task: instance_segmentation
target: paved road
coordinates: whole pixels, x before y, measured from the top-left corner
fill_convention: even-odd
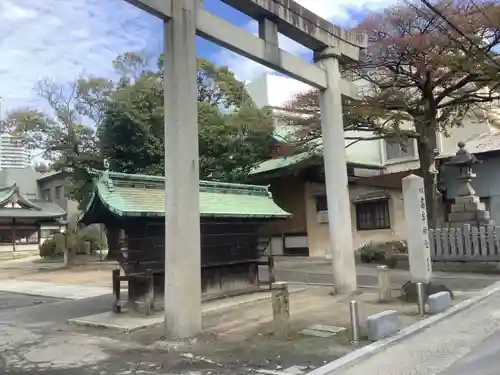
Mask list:
[[[471,352],[439,375],[498,375],[500,372],[500,332],[497,331],[483,342],[475,348]]]
[[[0,292],[0,311],[11,310],[17,309],[29,306],[34,306],[44,304],[52,303],[62,301],[61,299],[45,297],[35,297],[21,294],[5,292]]]
[[[191,342],[169,341],[157,341],[160,336],[154,331],[143,333],[144,337],[140,337],[103,330],[77,327],[66,324],[66,319],[109,311],[112,300],[111,296],[96,297],[77,301],[66,300],[35,304],[39,297],[17,295],[13,293],[5,293],[1,297],[9,308],[0,312],[0,374],[47,375],[114,375],[121,374],[164,375],[256,375],[256,369],[272,370],[283,364],[293,365],[297,364],[297,359],[275,354],[273,347],[269,354],[262,358],[253,357],[248,346],[232,344],[237,346],[236,350],[219,347],[217,354],[213,350],[213,336],[202,336]],[[18,302],[20,298],[24,301],[24,307]],[[320,357],[318,364],[323,363]],[[292,375],[289,372],[282,375]]]
[[[293,259],[281,259],[276,262],[276,269],[275,273],[277,281],[300,282],[318,284],[332,284],[331,266],[329,261],[308,260],[307,258],[295,258]],[[457,291],[472,291],[482,289],[500,280],[500,275],[491,275],[456,273],[434,272],[433,279],[435,283],[443,284],[452,290]],[[376,266],[366,265],[357,265],[357,278],[359,287],[373,287],[377,286]],[[408,270],[395,269],[390,271],[393,288],[398,289],[410,278]],[[261,265],[259,273],[261,280],[268,280],[268,276],[267,267]]]
[[[379,353],[346,369],[334,371],[331,375],[466,375],[495,375],[500,373],[500,292],[497,292],[469,309],[447,318],[397,344],[391,346]]]

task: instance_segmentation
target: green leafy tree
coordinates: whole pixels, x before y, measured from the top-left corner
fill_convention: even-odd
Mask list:
[[[237,80],[226,67],[217,67],[201,57],[198,61],[197,87],[198,92],[199,149],[200,161],[200,177],[204,179],[216,179],[228,181],[238,181],[246,176],[254,164],[264,159],[267,155],[270,136],[273,130],[272,119],[267,112],[256,107],[247,92],[243,83]],[[141,75],[134,68],[135,76],[133,80],[121,79],[128,84],[121,85],[110,99],[102,125],[101,138],[103,150],[113,170],[130,173],[164,174],[164,129],[163,112],[162,57],[160,56],[157,70],[148,70],[147,64],[143,64]]]
[[[155,69],[150,69],[145,59],[136,53],[128,53],[118,57],[113,63],[119,77],[116,81],[95,77],[80,77],[71,84],[61,85],[47,79],[37,85],[37,91],[46,101],[50,108],[49,114],[35,109],[23,108],[10,112],[2,124],[3,130],[24,135],[27,145],[41,154],[46,160],[51,161],[51,169],[69,172],[68,187],[69,197],[80,202],[80,208],[85,207],[91,194],[92,180],[89,169],[104,169],[104,158],[109,159],[112,170],[129,173],[164,174],[164,124],[162,71],[161,56]],[[200,132],[200,176],[206,178],[236,181],[244,177],[254,164],[265,158],[272,129],[272,118],[255,106],[244,87],[226,67],[217,67],[206,60],[199,58],[198,71],[198,101]],[[116,231],[107,230],[108,243],[116,243]],[[112,248],[109,255],[112,259],[117,248]]]

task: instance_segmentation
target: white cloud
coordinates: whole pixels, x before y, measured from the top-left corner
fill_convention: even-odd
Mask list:
[[[121,0],[0,0],[0,94],[3,114],[12,109],[28,105],[44,106],[32,91],[35,83],[46,76],[61,82],[67,82],[73,80],[84,71],[91,74],[108,76],[112,73],[111,61],[120,53],[128,51],[140,51],[152,48],[157,52],[161,45],[161,21],[134,7]]]
[[[396,2],[398,0],[298,0],[294,0],[311,11],[336,24],[343,26],[352,26],[352,15],[362,13],[371,10],[381,9]],[[226,65],[235,72],[238,78],[245,81],[251,80],[263,74],[272,72],[272,70],[227,50],[222,50],[214,56],[214,60],[221,64]],[[307,59],[308,49],[290,39],[280,35],[279,41],[280,47],[284,50]],[[255,35],[257,35],[257,23],[252,21],[244,27]]]

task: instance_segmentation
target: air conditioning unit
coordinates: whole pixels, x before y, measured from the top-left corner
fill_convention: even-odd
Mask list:
[[[317,214],[317,219],[318,223],[328,223],[328,211],[318,211]]]

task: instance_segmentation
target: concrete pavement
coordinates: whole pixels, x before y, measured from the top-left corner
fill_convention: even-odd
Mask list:
[[[110,295],[112,292],[110,288],[84,285],[60,284],[53,283],[17,280],[1,280],[0,285],[0,291],[5,292],[20,293],[28,295],[40,296],[57,298],[70,299],[74,300],[83,299],[105,295]]]
[[[0,292],[0,311],[13,310],[25,307],[32,306],[37,306],[37,305],[61,301],[55,298],[49,298],[41,297],[33,298],[32,296],[21,294],[16,293]]]
[[[471,351],[471,352],[440,374],[441,375],[496,375],[500,373],[500,332],[497,331]]]
[[[357,363],[346,369],[340,369],[324,374],[333,375],[428,375],[491,374],[497,374],[500,367],[499,349],[500,335],[500,291],[495,293],[478,303],[473,307],[448,318],[407,339],[387,348],[383,351]],[[496,344],[496,349],[488,344],[492,342]],[[495,367],[497,371],[491,372]]]
[[[251,363],[242,355],[225,361],[223,367],[213,358],[198,358],[187,349],[180,353],[167,348],[178,348],[183,343],[163,341],[161,347],[140,343],[122,336],[115,337],[95,331],[75,331],[64,322],[70,318],[108,311],[112,300],[110,295],[80,300],[57,300],[3,293],[0,297],[4,302],[4,311],[0,311],[0,373],[15,373],[27,375],[43,374],[54,375],[71,373],[77,375],[146,374],[155,375],[188,374],[193,375],[254,374],[290,375],[286,368],[270,370],[269,364]],[[468,310],[444,320],[425,330],[343,371],[332,372],[328,375],[438,375],[467,374],[490,375],[492,370],[500,368],[500,292],[496,292]],[[259,366],[265,372],[258,372]]]

